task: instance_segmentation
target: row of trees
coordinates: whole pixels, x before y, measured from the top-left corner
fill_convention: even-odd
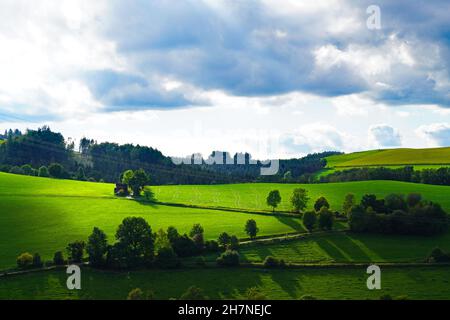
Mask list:
[[[360,203],[350,207],[349,212],[349,225],[351,230],[355,232],[367,232],[389,234],[431,235],[446,232],[449,227],[449,219],[447,214],[439,204],[427,200],[423,200],[421,195],[417,193],[411,193],[406,196],[399,194],[389,194],[383,199],[377,199],[376,195],[371,194],[367,194],[363,196]]]
[[[320,178],[320,182],[340,182],[355,181],[378,180],[390,180],[439,185],[450,185],[450,167],[444,167],[436,169],[430,169],[414,170],[414,167],[410,166],[405,166],[405,167],[394,169],[384,167],[368,168],[355,168],[336,172]]]
[[[105,268],[124,269],[142,266],[155,266],[163,268],[173,268],[179,266],[181,257],[189,257],[211,252],[226,251],[216,260],[219,265],[229,266],[239,264],[239,256],[237,252],[239,245],[239,239],[234,235],[230,235],[225,232],[219,235],[218,241],[213,240],[205,241],[203,227],[199,224],[195,224],[188,234],[180,234],[176,228],[171,226],[166,230],[159,229],[155,234],[145,219],[137,217],[130,217],[124,219],[117,229],[115,236],[116,242],[109,245],[107,235],[100,229],[95,227],[87,241],[76,241],[68,244],[66,248],[67,261],[62,251],[55,252],[52,264],[61,266],[67,262],[74,263],[82,263],[85,259],[85,254],[87,253],[89,263],[94,267]],[[41,267],[43,265],[39,254],[32,255],[28,253],[23,253],[17,259],[17,264],[19,268]],[[248,220],[245,226],[245,230],[249,237],[254,239],[259,231],[255,220]]]

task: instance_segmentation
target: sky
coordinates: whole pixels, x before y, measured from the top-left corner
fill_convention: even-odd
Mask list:
[[[182,156],[196,152],[208,155],[211,151],[248,152],[259,158],[288,158],[328,150],[350,152],[376,148],[450,146],[450,1],[432,1],[282,0],[182,0],[178,1],[54,0],[0,0],[0,130],[11,128],[35,129],[45,124],[76,141],[85,136],[101,142],[133,143],[155,147],[167,155]]]

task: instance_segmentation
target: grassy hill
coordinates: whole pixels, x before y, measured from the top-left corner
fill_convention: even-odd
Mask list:
[[[331,156],[325,158],[327,161],[327,167],[318,174],[319,177],[325,175],[341,170],[363,167],[377,167],[382,166],[392,168],[398,168],[406,165],[413,166],[415,170],[419,170],[431,168],[435,169],[444,166],[450,166],[450,146],[443,148],[408,149],[404,148],[379,150],[374,150]]]
[[[185,208],[141,203],[132,200],[115,198],[112,194],[113,185],[108,184],[48,179],[0,173],[0,269],[14,265],[17,255],[25,251],[38,252],[46,259],[50,259],[55,251],[64,249],[67,243],[80,239],[85,240],[95,226],[104,230],[112,243],[116,229],[125,216],[143,216],[155,230],[173,225],[181,232],[188,232],[194,223],[200,223],[205,229],[205,238],[214,239],[223,231],[245,238],[244,225],[248,219],[256,219],[261,235],[278,234],[304,230],[301,220],[296,218],[204,209]],[[420,192],[427,198],[440,203],[450,212],[450,187],[435,186],[396,182],[372,181],[364,182],[310,185],[266,184],[251,184],[200,186],[164,186],[152,187],[159,201],[222,207],[252,209],[256,210],[269,209],[265,203],[266,194],[273,189],[279,189],[283,198],[281,208],[289,210],[288,198],[293,189],[300,186],[308,189],[312,200],[322,195],[327,197],[334,209],[339,209],[346,193],[353,192],[359,197],[366,193],[374,193],[380,196],[393,192]]]

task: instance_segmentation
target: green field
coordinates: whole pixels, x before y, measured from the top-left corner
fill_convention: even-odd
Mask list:
[[[444,148],[411,149],[397,148],[399,149],[373,150],[332,156],[326,157],[327,163],[327,167],[316,174],[317,178],[328,175],[337,171],[347,170],[356,168],[367,167],[378,167],[382,166],[388,168],[394,169],[404,167],[405,165],[412,166],[418,171],[426,169],[436,169],[450,166],[450,147]]]
[[[346,194],[350,192],[355,194],[359,199],[362,195],[370,193],[383,197],[390,193],[399,193],[406,194],[412,192],[419,192],[427,199],[435,201],[441,204],[446,210],[450,212],[450,187],[419,184],[390,181],[363,181],[361,182],[314,184],[266,184],[262,183],[254,184],[211,185],[199,185],[191,186],[187,185],[173,186],[156,186],[152,188],[155,193],[156,197],[159,201],[176,203],[193,204],[207,206],[217,206],[258,210],[270,210],[265,201],[267,195],[270,190],[277,189],[280,191],[282,199],[279,209],[284,210],[291,210],[289,199],[293,189],[300,187],[308,190],[310,198],[314,200],[321,196],[326,196],[333,210],[341,210],[343,200]],[[310,201],[309,208],[313,207],[313,201]]]
[[[155,230],[173,225],[181,232],[187,232],[194,223],[200,223],[205,229],[205,238],[214,239],[223,231],[245,238],[244,225],[249,218],[257,220],[261,235],[280,234],[296,231],[305,231],[300,220],[295,218],[203,209],[184,208],[140,203],[132,200],[115,198],[111,194],[114,186],[107,184],[48,179],[1,173],[0,178],[0,269],[14,266],[16,257],[23,252],[38,252],[46,259],[50,259],[55,251],[64,249],[67,243],[80,239],[86,239],[94,226],[104,229],[112,242],[116,228],[126,216],[143,216]],[[169,186],[153,187],[158,200],[163,201],[212,206],[221,206],[233,208],[266,209],[265,196],[270,189],[280,189],[283,199],[281,208],[289,210],[288,199],[292,189],[300,185],[274,184],[241,184],[237,185],[193,186]],[[448,211],[450,207],[450,187],[435,186],[395,182],[372,181],[351,183],[308,185],[301,185],[308,189],[313,200],[322,194],[328,198],[333,208],[338,209],[346,192],[353,192],[359,196],[365,193],[374,193],[381,196],[391,192],[421,192],[426,198],[440,202]]]
[[[377,299],[382,295],[388,294],[393,297],[406,296],[411,299],[450,299],[450,273],[446,267],[427,267],[425,268],[382,268],[382,290],[369,291],[366,286],[367,275],[365,268],[351,268],[270,270],[241,268],[235,269],[197,269],[164,271],[160,270],[120,273],[94,271],[87,269],[82,269],[82,291],[68,291],[66,287],[67,276],[64,270],[29,274],[4,278],[0,278],[0,299],[125,299],[131,289],[138,287],[145,291],[152,290],[157,299],[178,298],[188,287],[195,285],[203,289],[206,295],[212,299],[240,299],[249,287],[259,287],[270,299],[297,299],[307,294],[322,299]]]
[[[450,164],[450,147],[444,148],[411,149],[404,148],[380,150],[373,150],[348,154],[331,156],[326,158],[329,167],[349,167],[391,165],[407,165],[422,164],[426,165],[439,164]]]

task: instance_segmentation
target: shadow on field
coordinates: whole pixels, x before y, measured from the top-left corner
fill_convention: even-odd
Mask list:
[[[372,259],[357,245],[356,245],[352,239],[346,235],[340,235],[335,237],[323,238],[318,238],[316,242],[320,248],[336,262],[366,261],[370,261]]]
[[[294,230],[300,232],[305,232],[306,230],[303,226],[300,219],[298,218],[289,217],[277,215],[275,215],[275,218],[280,222],[288,226]]]

